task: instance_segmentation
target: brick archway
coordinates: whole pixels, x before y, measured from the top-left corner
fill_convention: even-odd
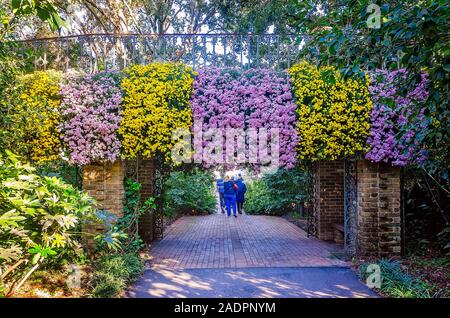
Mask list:
[[[401,253],[400,169],[386,164],[375,164],[365,160],[358,160],[356,164],[357,182],[357,215],[356,234],[355,241],[357,254],[367,256],[397,256]],[[345,175],[344,160],[336,160],[334,161],[320,161],[315,166],[315,205],[316,235],[320,240],[330,241],[335,239],[335,232],[344,225],[344,179]],[[118,216],[122,215],[122,208],[124,197],[124,189],[123,182],[125,175],[125,162],[117,162],[112,164],[103,164],[87,166],[83,171],[83,188],[98,201],[100,207],[109,210]],[[141,196],[143,201],[153,194],[153,187],[154,169],[152,160],[141,160],[136,179],[142,184]],[[145,242],[155,239],[154,218],[153,214],[148,214],[141,218],[140,227],[140,233]]]

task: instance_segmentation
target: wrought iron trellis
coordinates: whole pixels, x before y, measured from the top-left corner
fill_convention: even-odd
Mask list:
[[[165,173],[164,169],[159,161],[160,160],[155,160],[156,164],[155,163],[154,176],[154,192],[156,200],[157,207],[153,214],[154,221],[153,224],[153,238],[157,240],[163,239],[164,233],[164,222],[163,199],[163,185],[164,181]]]
[[[352,256],[356,254],[357,248],[357,233],[358,211],[358,202],[357,179],[357,162],[354,160],[345,160],[344,167],[345,171],[344,178],[344,245],[345,251],[348,256]]]
[[[307,208],[306,206],[307,226],[307,235],[308,237],[312,236],[317,237],[317,209],[318,205],[316,201],[317,199],[317,184],[316,175],[317,163],[310,163],[307,168],[308,172],[308,188],[309,200]]]
[[[132,64],[140,63],[144,64],[153,61],[181,61],[194,68],[209,66],[221,67],[225,66],[245,68],[268,68],[285,69],[295,62],[301,50],[305,47],[308,37],[301,34],[283,35],[275,34],[130,34],[89,34],[18,41],[18,49],[25,59],[31,55],[33,59],[32,63],[35,69],[57,68],[64,71],[75,70],[92,73],[101,70],[117,70]]]

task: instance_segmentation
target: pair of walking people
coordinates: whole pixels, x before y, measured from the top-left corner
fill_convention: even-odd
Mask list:
[[[231,211],[233,211],[233,215],[237,218],[237,213],[242,214],[243,206],[245,199],[246,186],[240,174],[235,182],[234,177],[226,176],[225,181],[220,178],[217,181],[217,187],[219,194],[222,213],[226,211],[228,216],[231,216]]]

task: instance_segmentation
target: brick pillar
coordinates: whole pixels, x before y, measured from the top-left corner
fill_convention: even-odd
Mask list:
[[[401,224],[400,201],[401,192],[400,183],[400,169],[386,164],[375,164],[365,160],[361,160],[357,162],[358,184],[358,253],[365,256],[386,257],[395,256],[399,256],[401,251]]]
[[[154,176],[154,161],[145,159],[139,161],[138,174],[138,182],[141,183],[141,202],[144,202],[148,197],[153,196]],[[143,240],[143,241],[147,243],[153,240],[154,233],[153,228],[153,224],[154,222],[152,213],[146,213],[139,219],[139,234]]]
[[[122,161],[117,161],[113,163],[97,164],[88,165],[83,168],[82,179],[82,186],[85,191],[98,202],[100,208],[108,211],[120,218],[123,214],[124,184],[123,186],[125,169]],[[92,233],[97,233],[104,230],[104,225],[100,224],[90,224],[85,226],[85,231]],[[86,241],[88,247],[92,247],[94,243],[92,238],[88,237]]]
[[[316,190],[316,195],[318,196],[315,201],[316,202],[317,224],[317,238],[324,240],[334,240],[334,231],[333,224],[343,224],[344,222],[343,215],[344,217],[344,160],[336,160],[334,161],[321,161],[317,163],[315,174]]]

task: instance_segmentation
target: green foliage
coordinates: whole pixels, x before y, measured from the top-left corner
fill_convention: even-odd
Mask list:
[[[263,178],[267,188],[269,197],[275,200],[270,205],[270,210],[280,210],[288,212],[295,211],[298,203],[306,201],[308,197],[307,188],[308,177],[305,171],[299,168],[289,170],[279,169],[274,173],[265,175]]]
[[[450,102],[450,38],[448,30],[448,22],[450,18],[450,7],[447,0],[403,1],[391,1],[381,5],[381,24],[379,28],[369,28],[367,23],[374,11],[366,10],[371,2],[366,0],[356,0],[334,7],[325,1],[321,1],[323,14],[309,14],[308,19],[301,13],[297,18],[298,28],[311,33],[312,36],[308,44],[308,49],[302,52],[305,58],[311,58],[321,64],[337,66],[346,75],[358,74],[364,76],[363,70],[406,68],[410,74],[428,73],[431,84],[429,88],[430,95],[426,104],[428,111],[432,116],[433,122],[427,137],[427,146],[429,154],[425,167],[437,180],[450,190],[450,179],[448,173],[450,162],[450,110],[448,106]],[[317,1],[297,1],[298,11],[306,13],[317,6]],[[420,80],[420,75],[403,85],[406,90],[417,85]]]
[[[405,216],[404,220],[405,224],[405,250],[407,254],[426,256],[431,254],[435,251],[439,250],[444,254],[450,254],[450,231],[448,209],[450,202],[450,197],[448,193],[426,173],[421,169],[410,167],[402,170],[402,185],[403,191]]]
[[[224,19],[230,31],[237,33],[249,33],[260,34],[267,33],[270,27],[273,27],[273,32],[279,34],[293,33],[291,25],[291,19],[296,16],[296,2],[291,0],[268,0],[264,1],[254,0],[247,0],[249,1],[233,2],[227,3],[223,9]],[[264,55],[265,50],[270,48],[261,47]]]
[[[17,22],[17,18],[23,18],[29,16],[36,16],[44,22],[47,23],[51,30],[55,31],[63,26],[64,22],[58,13],[55,6],[52,1],[44,0],[10,0],[10,15],[4,10],[1,16],[3,21],[0,21],[3,25],[5,31],[0,32],[0,40],[3,40],[3,36],[6,36],[7,32],[11,30]]]
[[[10,100],[18,100],[18,94],[16,89],[14,89],[18,75],[23,65],[13,52],[13,44],[4,43],[0,40],[0,152],[4,149],[6,149],[7,141],[9,141],[12,132],[7,129],[13,122],[10,114],[13,109],[13,106]]]
[[[65,182],[72,185],[74,187],[81,190],[82,186],[81,170],[80,166],[70,165],[65,161],[49,161],[51,162],[46,162],[36,167],[38,173],[43,176],[54,177],[61,179]]]
[[[380,292],[388,297],[401,298],[427,298],[431,297],[427,284],[420,280],[413,277],[402,270],[400,262],[383,259],[378,262],[381,273],[381,285]],[[371,273],[367,273],[367,268],[369,264],[362,264],[359,269],[360,275],[365,281]]]
[[[141,184],[131,179],[127,179],[125,182],[124,216],[113,221],[105,234],[97,236],[97,250],[102,251],[110,251],[126,253],[135,253],[144,247],[144,243],[140,237],[138,232],[139,218],[146,213],[156,210],[155,198],[150,197],[141,205],[141,196],[140,194]]]
[[[172,217],[176,214],[181,214],[198,213],[202,214],[215,212],[216,206],[216,198],[214,194],[214,177],[208,172],[197,169],[193,169],[192,171],[186,172],[181,171],[173,172],[169,175],[164,183],[163,199],[164,201],[164,213],[167,215]]]
[[[68,259],[74,260],[82,254],[80,243],[80,227],[82,222],[95,219],[94,201],[85,193],[74,188],[55,177],[48,177],[37,174],[35,168],[20,162],[18,157],[7,151],[5,155],[0,154],[0,278],[3,284],[15,284],[42,265],[46,265]],[[21,282],[16,288],[20,288]]]
[[[305,171],[299,168],[289,170],[279,169],[273,173],[263,175],[262,179],[248,182],[247,187],[246,199],[244,205],[245,211],[250,214],[258,214],[283,215],[298,210],[299,204],[308,200],[308,189],[307,185],[308,177]]]
[[[105,256],[99,259],[96,265],[92,283],[93,283],[92,297],[99,298],[109,298],[118,296],[128,284],[132,282],[140,275],[141,275],[144,269],[144,263],[138,255],[130,254],[114,254]]]
[[[263,180],[255,180],[253,181],[247,182],[246,187],[247,185],[247,190],[245,198],[244,207],[245,212],[249,214],[271,214],[271,212],[268,208],[270,204],[270,199],[268,195],[268,190]]]

